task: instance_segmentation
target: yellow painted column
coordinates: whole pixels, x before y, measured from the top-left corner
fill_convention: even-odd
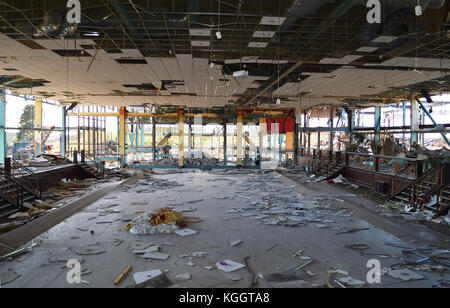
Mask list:
[[[294,133],[290,132],[286,133],[286,150],[294,150]]]
[[[184,165],[184,111],[183,109],[179,109],[178,113],[179,123],[179,167],[183,167]]]
[[[35,155],[36,157],[41,154],[42,150],[42,100],[40,99],[36,99],[35,103],[34,120],[34,128],[39,130],[34,132],[35,150]]]
[[[119,154],[121,161],[122,165],[126,165],[126,154],[125,141],[126,136],[125,131],[126,115],[126,111],[125,107],[120,109],[119,118]]]
[[[243,158],[243,113],[242,111],[238,111],[237,124],[237,164],[238,166],[242,166]]]

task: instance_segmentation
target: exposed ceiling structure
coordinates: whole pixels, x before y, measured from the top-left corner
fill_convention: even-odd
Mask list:
[[[419,0],[425,11],[421,17],[415,16],[414,9],[418,0],[382,0],[383,20],[382,24],[368,24],[366,18],[368,11],[365,0],[191,0],[183,1],[151,0],[119,0],[81,1],[82,15],[81,24],[74,26],[66,23],[66,1],[56,0],[39,1],[21,0],[2,0],[0,4],[0,83],[18,93],[41,96],[67,103],[75,102],[108,106],[165,106],[250,108],[255,107],[290,108],[349,104],[353,106],[389,103],[425,89],[431,93],[450,90],[450,18],[448,13],[450,4],[444,0]],[[279,98],[282,104],[275,105]]]

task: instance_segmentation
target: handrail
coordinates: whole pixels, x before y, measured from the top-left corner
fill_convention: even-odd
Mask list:
[[[367,157],[371,157],[389,159],[401,160],[405,161],[414,162],[422,161],[422,159],[405,158],[401,157],[390,156],[382,155],[368,154],[364,153],[346,152],[346,154],[351,155],[363,156]]]
[[[21,177],[14,177],[14,179],[20,183],[25,189],[36,197],[40,199],[42,197],[42,193],[41,189],[40,180],[39,176],[32,171],[28,168],[23,165],[16,160],[12,159],[13,166],[14,165],[18,167],[16,170],[20,173]],[[35,180],[36,184],[34,186],[31,180]]]
[[[404,177],[400,177],[400,173],[401,174],[407,171],[412,167],[415,165],[410,165],[400,171],[396,174],[395,174],[393,178],[391,178],[391,197],[389,198],[392,198],[396,196],[400,193],[405,189],[411,185],[409,184],[407,185],[403,188],[399,190],[396,190],[399,188],[397,187],[403,186],[404,182],[400,183],[400,185],[396,187],[397,189],[394,189],[395,179],[401,178],[404,179]],[[408,181],[407,182],[408,184]]]
[[[0,196],[8,202],[17,207],[21,207],[22,203],[20,196],[20,185],[16,179],[7,173],[2,170],[0,170],[0,180],[2,180],[8,182],[11,184],[15,185],[16,194],[12,194],[9,189],[4,189],[5,186],[1,185],[0,188]]]

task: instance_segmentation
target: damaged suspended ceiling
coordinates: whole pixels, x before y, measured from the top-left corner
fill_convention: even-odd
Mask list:
[[[291,108],[336,105],[357,101],[362,105],[389,103],[425,89],[433,94],[449,90],[450,52],[449,43],[448,3],[440,0],[423,1],[424,13],[420,18],[414,15],[414,1],[382,1],[386,12],[381,25],[366,23],[366,1],[345,0],[337,1],[285,0],[275,1],[243,0],[215,1],[148,1],[103,0],[99,1],[82,1],[82,23],[76,27],[67,24],[64,17],[66,11],[64,1],[48,1],[36,3],[32,9],[27,1],[0,1],[0,83],[17,93],[41,96],[67,103],[75,102],[107,106],[130,106],[145,105],[199,107],[268,107]],[[279,97],[282,105],[274,105]]]

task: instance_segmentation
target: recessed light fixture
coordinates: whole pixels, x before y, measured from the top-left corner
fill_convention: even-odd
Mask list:
[[[195,47],[210,47],[210,41],[191,41],[192,46]]]
[[[190,35],[193,36],[199,36],[210,37],[211,35],[211,29],[190,29]]]
[[[233,77],[244,77],[249,76],[249,72],[245,70],[241,70],[243,71],[239,71],[233,72]]]
[[[266,48],[268,45],[268,43],[266,42],[250,42],[248,46],[250,48]]]
[[[263,17],[260,23],[260,25],[267,25],[280,26],[285,22],[286,18],[287,17]]]
[[[97,37],[101,35],[97,32],[88,32],[83,34],[84,36]]]
[[[276,33],[277,32],[271,31],[255,31],[253,35],[253,37],[258,38],[272,38]]]
[[[392,36],[380,36],[378,37],[371,42],[378,43],[390,43],[396,40],[397,38],[398,40],[398,37]]]

